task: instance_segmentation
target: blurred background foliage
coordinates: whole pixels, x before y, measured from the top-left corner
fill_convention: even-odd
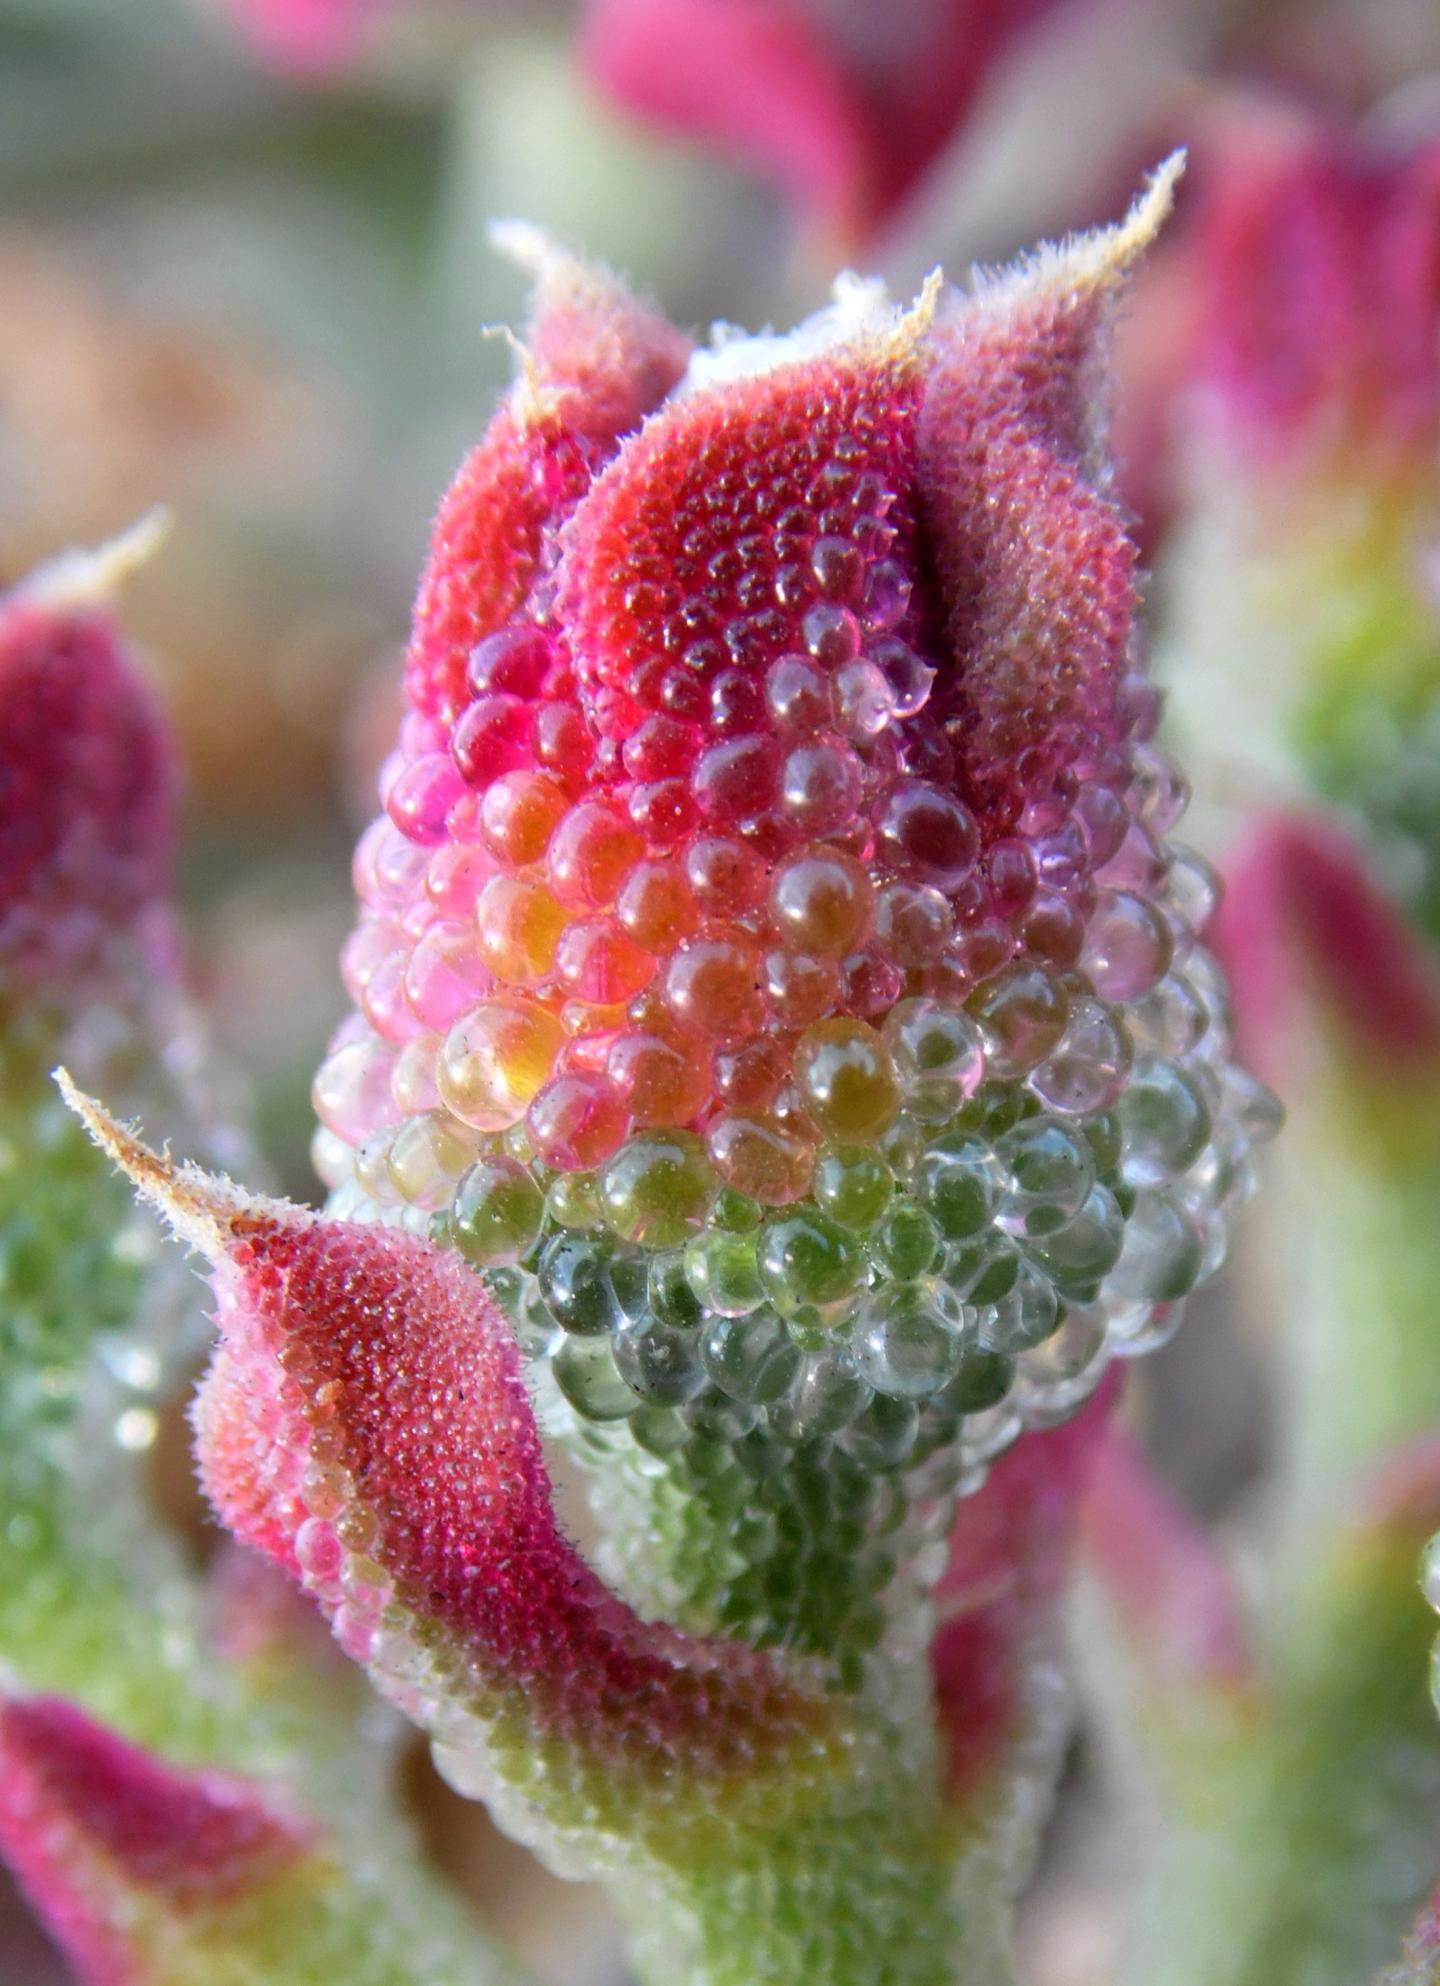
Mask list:
[[[682,324],[786,322],[821,302],[839,262],[851,260],[908,293],[937,261],[951,273],[1118,211],[1140,175],[1178,141],[1192,147],[1192,174],[1174,238],[1142,283],[1121,344],[1122,475],[1157,573],[1150,614],[1165,622],[1169,393],[1194,303],[1186,219],[1239,123],[1261,115],[1422,130],[1440,118],[1440,9],[1433,0],[987,0],[806,0],[818,37],[854,50],[879,23],[902,54],[907,25],[977,38],[983,49],[904,199],[859,216],[825,175],[874,163],[832,155],[807,178],[777,167],[788,146],[714,142],[752,78],[719,69],[689,118],[646,116],[617,99],[616,52],[647,16],[642,0],[435,0],[429,5],[328,0],[0,0],[0,586],[67,544],[100,541],[158,502],[175,512],[173,539],[127,594],[127,617],[180,727],[188,787],[184,878],[196,977],[224,1044],[251,1076],[261,1141],[288,1190],[310,1196],[308,1082],[344,1004],[334,959],[350,921],[349,853],[398,704],[397,661],[432,506],[511,366],[501,326],[524,313],[523,279],[486,246],[488,219],[521,214],[620,267]],[[1168,1474],[1202,1509],[1224,1508],[1253,1466],[1261,1414],[1253,1364],[1217,1312],[1215,1330],[1187,1332],[1157,1384]],[[584,1891],[536,1906],[522,1856],[442,1807],[435,1835],[555,1974],[614,1977]],[[1106,1849],[1075,1801],[1062,1812],[1056,1870],[1028,1930],[1036,1976],[1055,1986],[1087,1986],[1107,1975]],[[674,0],[650,14],[704,44],[718,0]],[[345,32],[322,61],[274,38],[285,18]],[[665,95],[670,47],[654,40],[639,94]],[[40,1986],[42,1958],[3,1955],[0,1978]],[[905,118],[904,62],[891,78],[890,116]],[[780,95],[768,115],[799,115]]]

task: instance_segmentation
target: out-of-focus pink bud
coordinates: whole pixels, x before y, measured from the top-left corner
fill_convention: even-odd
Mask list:
[[[206,1923],[257,1900],[303,1866],[315,1850],[310,1830],[265,1802],[254,1784],[217,1771],[178,1769],[125,1741],[68,1702],[54,1697],[6,1697],[0,1701],[0,1846],[46,1924],[89,1986],[139,1986],[199,1976],[185,1965],[185,1926],[202,1942]]]
[[[817,0],[588,0],[580,53],[586,69],[625,108],[696,144],[713,149],[772,178],[799,211],[843,243],[861,240],[894,214],[955,135],[991,73],[1015,41],[1056,0],[928,0],[921,6],[884,8],[853,0],[825,6]]]
[[[0,600],[0,976],[55,988],[124,949],[140,953],[167,940],[176,775],[163,716],[103,604],[72,598],[65,565],[56,565],[53,580],[44,575]]]
[[[1259,823],[1233,864],[1229,891],[1216,923],[1216,940],[1231,972],[1238,1017],[1249,1055],[1278,1083],[1287,1083],[1297,1055],[1303,1067],[1307,1045],[1296,1037],[1296,1021],[1310,1000],[1344,1028],[1348,1045],[1402,1080],[1405,1068],[1435,1067],[1440,1053],[1440,960],[1380,891],[1352,842],[1323,819],[1299,815],[1274,817]]]

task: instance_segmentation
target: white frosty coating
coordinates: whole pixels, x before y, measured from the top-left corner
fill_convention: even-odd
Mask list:
[[[830,303],[801,322],[791,333],[781,335],[770,329],[751,336],[738,327],[721,321],[712,327],[710,347],[696,348],[685,374],[669,397],[677,400],[704,388],[764,374],[793,361],[815,358],[832,349],[864,340],[883,339],[898,333],[911,310],[892,302],[883,279],[844,271],[835,279]]]

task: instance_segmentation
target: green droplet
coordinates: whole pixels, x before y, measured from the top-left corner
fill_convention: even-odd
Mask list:
[[[782,1312],[812,1311],[823,1319],[837,1314],[860,1286],[865,1273],[865,1257],[857,1238],[823,1215],[806,1211],[784,1215],[772,1221],[764,1231],[758,1257],[759,1275],[767,1295]]]
[[[935,1262],[939,1247],[939,1232],[929,1213],[907,1197],[896,1201],[872,1238],[870,1246],[874,1259],[892,1277],[905,1282],[927,1273]]]
[[[817,1203],[825,1213],[845,1227],[854,1230],[868,1230],[883,1218],[894,1191],[893,1177],[886,1160],[876,1152],[858,1148],[843,1147],[825,1152],[815,1169],[813,1189]]]
[[[466,1259],[480,1266],[517,1263],[530,1249],[540,1234],[544,1213],[544,1198],[526,1168],[513,1158],[494,1156],[477,1161],[460,1179],[450,1211],[452,1241]]]
[[[704,1224],[719,1187],[700,1140],[691,1133],[679,1130],[643,1135],[631,1140],[608,1162],[600,1178],[600,1201],[607,1222],[617,1234],[652,1248],[674,1248]]]

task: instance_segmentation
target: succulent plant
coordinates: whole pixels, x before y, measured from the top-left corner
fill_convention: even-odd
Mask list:
[[[1152,741],[1158,704],[1142,673],[1134,554],[1106,481],[1104,343],[1119,286],[1169,204],[1172,165],[1124,223],[959,294],[933,279],[909,311],[854,278],[791,338],[723,336],[698,352],[606,276],[511,228],[541,290],[519,378],[441,505],[406,663],[407,713],[355,864],[362,916],[342,961],[355,1004],[315,1082],[323,1216],[156,1157],[66,1083],[95,1138],[213,1266],[220,1341],[194,1413],[201,1478],[228,1528],[295,1576],[381,1690],[429,1732],[440,1769],[564,1872],[601,1871],[631,1924],[642,1971],[703,1982],[995,1980],[1064,1728],[1058,1610],[1079,1482],[1109,1401],[1106,1367],[1167,1338],[1188,1292],[1216,1267],[1274,1107],[1232,1064],[1224,987],[1199,934],[1215,898],[1207,866],[1166,839],[1186,796]],[[561,1531],[541,1435],[583,1467],[599,1534],[592,1565]]]

